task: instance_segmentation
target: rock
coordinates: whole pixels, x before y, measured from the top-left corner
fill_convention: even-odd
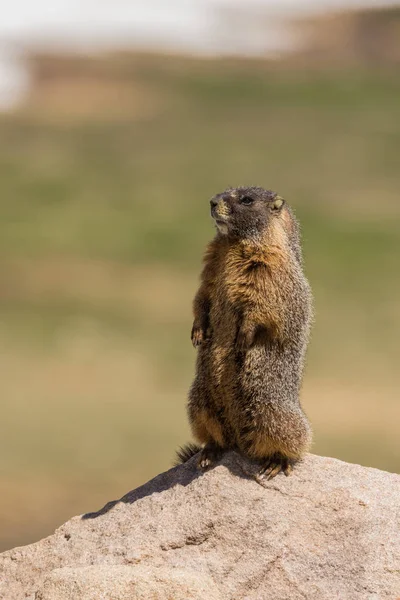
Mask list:
[[[255,467],[231,451],[226,455],[219,466],[203,474],[197,472],[194,459],[163,474],[95,513],[73,518],[49,537],[33,545],[12,550],[0,555],[0,599],[5,600],[183,600],[194,599],[215,600],[305,600],[394,600],[400,596],[400,476],[331,459],[309,455],[290,477],[279,475],[262,487],[244,473]]]
[[[110,566],[101,565],[77,568],[64,568],[54,570],[45,580],[44,584],[36,595],[35,600],[145,600],[153,599],[162,600],[202,600],[206,598],[210,600],[222,600],[217,588],[210,577],[205,573],[203,578],[194,572],[181,569],[154,567],[110,565]]]

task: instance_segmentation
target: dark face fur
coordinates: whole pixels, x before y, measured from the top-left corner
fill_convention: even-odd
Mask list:
[[[268,223],[279,215],[284,205],[284,200],[274,192],[257,187],[242,187],[238,188],[231,188],[216,196],[210,201],[211,207],[211,215],[215,221],[217,227],[221,234],[239,238],[257,238],[268,227]]]

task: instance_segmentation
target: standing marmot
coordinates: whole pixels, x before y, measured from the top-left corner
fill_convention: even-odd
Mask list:
[[[303,272],[299,228],[291,210],[282,198],[275,193],[258,187],[242,187],[227,190],[211,199],[211,214],[217,226],[217,234],[206,250],[200,287],[194,300],[193,346],[198,347],[197,372],[189,394],[188,412],[193,434],[203,445],[199,460],[199,468],[211,467],[226,449],[236,449],[244,455],[258,460],[262,465],[256,477],[258,481],[272,478],[282,470],[288,475],[294,462],[304,455],[311,443],[311,428],[298,400],[312,313],[312,298],[310,288]],[[200,448],[190,446],[179,451],[180,460],[184,461]]]

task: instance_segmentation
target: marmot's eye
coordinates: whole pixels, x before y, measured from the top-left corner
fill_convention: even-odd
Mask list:
[[[251,205],[254,201],[254,199],[250,197],[246,196],[245,196],[240,199],[240,204],[246,205],[247,206]]]

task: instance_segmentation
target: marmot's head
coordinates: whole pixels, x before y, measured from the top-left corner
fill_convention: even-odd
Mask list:
[[[220,233],[229,236],[243,239],[247,238],[258,239],[278,219],[282,218],[287,211],[284,200],[274,192],[258,187],[240,187],[238,188],[230,188],[212,198],[210,202],[211,206],[211,214]],[[286,214],[286,218],[290,215]]]

